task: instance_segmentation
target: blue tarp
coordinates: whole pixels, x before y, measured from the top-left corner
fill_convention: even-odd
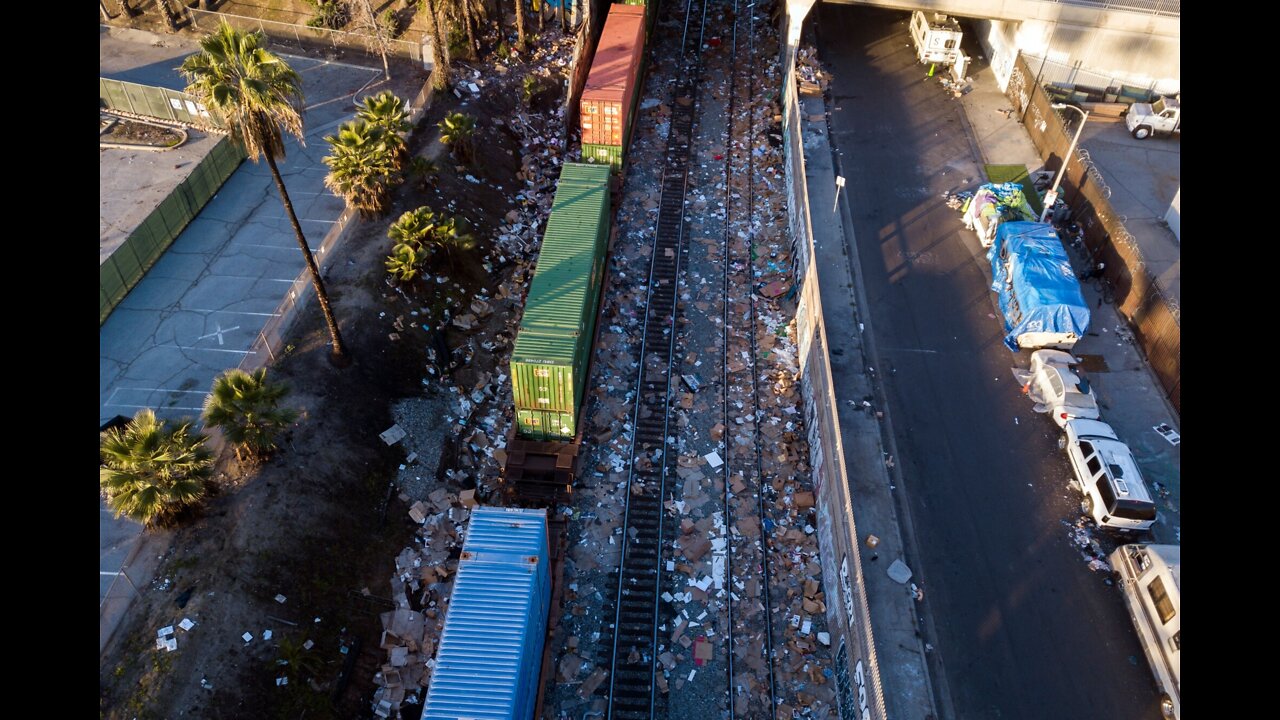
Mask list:
[[[1052,225],[1046,223],[1015,221],[999,224],[994,243],[986,255],[991,264],[993,279],[991,290],[996,291],[1007,334],[1003,342],[1015,353],[1019,348],[1018,338],[1025,333],[1060,333],[1073,335],[1078,341],[1089,328],[1090,314],[1065,250]]]

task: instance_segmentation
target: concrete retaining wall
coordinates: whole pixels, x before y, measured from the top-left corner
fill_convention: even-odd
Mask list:
[[[783,21],[783,128],[789,222],[795,266],[794,271],[800,287],[797,322],[802,391],[818,517],[818,536],[827,606],[826,617],[836,655],[836,680],[842,718],[886,718],[885,700],[873,638],[852,506],[826,336],[806,184],[803,137],[794,68],[801,25],[812,4],[803,2],[790,3]]]
[[[216,193],[245,158],[241,148],[224,135],[181,183],[177,185],[131,233],[127,239],[100,265],[100,326],[192,220]]]

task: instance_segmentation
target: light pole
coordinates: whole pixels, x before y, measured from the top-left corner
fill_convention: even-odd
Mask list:
[[[1056,110],[1071,108],[1082,114],[1082,119],[1077,129],[1051,189],[1046,194],[1044,201],[1044,208],[1040,219],[1041,223],[1045,222],[1051,208],[1057,197],[1057,191],[1074,151],[1089,112],[1074,106],[1061,103],[1055,103],[1050,106]]]

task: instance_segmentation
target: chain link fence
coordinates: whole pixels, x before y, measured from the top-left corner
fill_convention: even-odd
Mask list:
[[[379,56],[376,39],[369,35],[358,33],[230,14],[193,8],[188,8],[194,28],[202,32],[211,32],[216,29],[221,21],[225,21],[235,29],[243,31],[258,31],[277,41],[295,45],[299,48],[349,50],[362,52],[372,57]],[[417,62],[425,68],[430,64],[430,41],[426,34],[406,39],[387,39],[388,53]]]
[[[1165,292],[1150,269],[1136,240],[1125,226],[1125,220],[1108,201],[1111,193],[1086,152],[1079,148],[1067,161],[1061,184],[1062,196],[1072,210],[1072,215],[1083,231],[1084,242],[1092,258],[1105,263],[1106,279],[1114,289],[1116,307],[1130,323],[1137,341],[1175,410],[1180,413],[1180,312],[1177,300]],[[1025,111],[1025,128],[1042,157],[1046,158],[1046,169],[1056,172],[1062,165],[1072,137],[1061,117],[1050,107],[1051,101],[1042,87],[1034,85],[1034,76],[1024,57],[1018,56],[1006,93],[1019,112]]]

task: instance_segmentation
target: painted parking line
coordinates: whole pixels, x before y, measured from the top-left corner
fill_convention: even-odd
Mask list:
[[[202,396],[209,394],[207,390],[189,390],[162,388],[132,387],[121,386],[114,388],[107,401],[102,404],[102,408],[131,408],[136,409],[149,408],[156,409],[159,404],[143,402],[154,394],[159,393],[167,395],[182,394],[191,394]],[[164,405],[158,408],[164,410],[203,411],[203,406],[196,407],[177,405]],[[136,402],[127,402],[131,400]]]
[[[228,353],[244,355],[257,354],[257,351],[241,350],[236,350],[220,348],[207,347],[185,346],[174,344],[158,344],[151,347],[160,348],[173,348],[181,350],[199,350],[203,351]]]
[[[269,317],[275,317],[281,314],[277,312],[261,312],[239,311],[226,310],[206,309],[184,308],[184,311],[197,313],[216,314],[230,314]]]

